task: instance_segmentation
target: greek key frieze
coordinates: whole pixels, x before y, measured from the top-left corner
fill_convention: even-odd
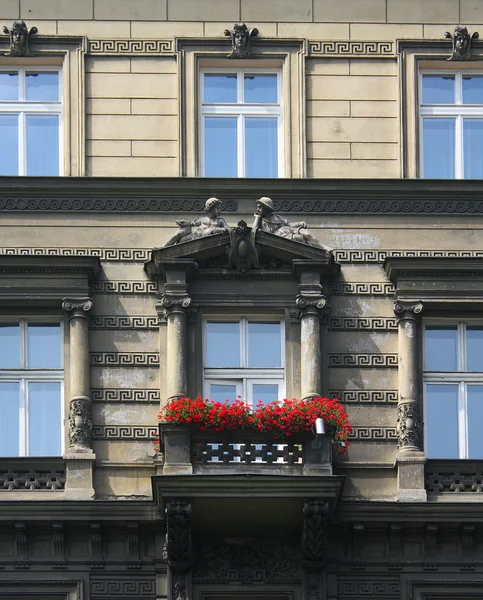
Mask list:
[[[395,427],[370,427],[356,426],[352,428],[352,432],[349,436],[349,439],[353,441],[397,441],[397,432]]]
[[[379,58],[385,56],[394,56],[394,44],[390,41],[385,42],[377,41],[309,41],[309,56],[316,56],[322,55],[325,57],[346,57],[353,56],[358,57],[362,56],[367,57],[374,57]]]
[[[338,595],[341,599],[346,597],[351,598],[369,597],[370,598],[379,596],[400,598],[400,583],[397,579],[385,580],[382,579],[373,581],[369,580],[352,580],[339,578],[338,583]]]
[[[128,389],[122,388],[118,389],[110,388],[97,388],[91,390],[91,398],[92,402],[110,403],[136,402],[158,404],[160,401],[160,394],[159,390],[149,389]]]
[[[328,283],[328,291],[330,296],[341,295],[364,295],[375,296],[379,295],[388,296],[392,296],[395,291],[393,284],[389,283],[366,283],[362,282],[358,283]]]
[[[381,317],[329,317],[329,330],[338,331],[397,331],[397,319],[393,317],[389,318]]]
[[[383,263],[386,258],[400,257],[406,258],[483,258],[483,251],[463,250],[443,250],[439,251],[427,250],[334,250],[334,257],[336,262],[349,263]]]
[[[126,316],[99,316],[91,317],[90,322],[90,328],[96,330],[103,330],[110,329],[118,330],[135,329],[146,330],[158,329],[159,323],[159,318],[151,316]]]
[[[116,248],[108,249],[86,248],[61,248],[57,247],[53,248],[0,248],[0,255],[33,256],[74,256],[97,257],[104,261],[139,262],[146,262],[149,258],[151,253],[151,249],[138,249]]]
[[[114,281],[96,281],[91,284],[91,291],[94,293],[104,293],[108,294],[113,293],[118,294],[152,294],[156,292],[157,288],[155,283],[150,281]]]
[[[117,577],[113,578],[91,579],[90,584],[90,598],[111,598],[115,596],[124,597],[146,598],[151,597],[154,599],[156,595],[155,590],[155,583],[154,578],[150,579],[130,577],[127,579]]]
[[[173,40],[167,39],[163,40],[159,39],[144,40],[128,39],[117,39],[113,40],[101,39],[94,39],[88,41],[88,53],[92,55],[150,55],[173,55],[174,51]]]
[[[343,403],[362,403],[379,404],[398,403],[398,394],[397,390],[342,390],[344,391],[331,390],[329,393],[330,397],[336,397]]]
[[[104,366],[117,367],[132,366],[147,367],[159,365],[159,353],[137,352],[133,353],[125,352],[90,352],[90,362],[91,366]]]
[[[392,368],[398,366],[398,354],[383,353],[379,354],[348,354],[338,353],[336,354],[329,354],[329,367],[347,367],[370,368]]]
[[[93,440],[152,440],[158,431],[157,427],[144,426],[138,425],[129,426],[121,425],[109,425],[105,426],[99,425],[95,425],[93,428]]]

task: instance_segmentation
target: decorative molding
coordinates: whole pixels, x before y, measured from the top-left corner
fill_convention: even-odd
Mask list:
[[[398,366],[398,354],[356,354],[350,353],[346,354],[340,353],[336,354],[329,354],[329,368],[346,367],[369,368],[393,368]]]
[[[338,579],[338,598],[342,600],[346,597],[349,598],[356,598],[367,597],[371,598],[381,596],[385,598],[395,598],[399,599],[401,591],[400,587],[400,583],[398,579],[381,579],[373,580],[369,579],[359,580],[347,579],[340,577]]]
[[[159,325],[159,317],[147,316],[96,316],[90,318],[90,329],[97,330],[119,330],[134,329],[145,330],[158,329]]]
[[[145,426],[141,425],[126,426],[124,425],[109,425],[105,426],[99,425],[94,425],[93,430],[93,439],[98,440],[153,440],[158,432],[158,427]]]
[[[388,318],[384,317],[329,317],[329,330],[336,331],[397,331],[397,319],[393,317]]]
[[[111,281],[94,281],[91,286],[92,293],[119,294],[155,294],[157,290],[156,282],[146,281]]]
[[[310,40],[308,46],[308,50],[309,56],[317,56],[321,55],[325,57],[348,57],[352,56],[359,57],[373,57],[378,58],[386,56],[390,57],[395,56],[394,47],[394,43],[390,41],[330,41]]]
[[[362,403],[379,404],[398,403],[398,390],[343,390],[339,391],[335,390],[330,390],[329,396],[338,398],[343,403]]]
[[[483,251],[465,250],[334,250],[334,257],[336,262],[355,263],[383,263],[386,258],[393,258],[397,257],[406,258],[483,258]]]
[[[372,427],[354,426],[352,428],[352,432],[349,436],[350,441],[379,441],[383,442],[388,441],[397,441],[397,432],[395,427]]]
[[[90,352],[90,366],[108,366],[112,367],[135,366],[142,367],[159,366],[159,353],[137,352]]]
[[[96,257],[103,261],[140,262],[146,262],[151,255],[151,249],[138,249],[116,248],[109,249],[87,248],[61,248],[57,247],[45,248],[17,248],[0,248],[0,255],[31,256],[73,256]]]
[[[56,491],[64,489],[66,477],[65,469],[58,469],[54,468],[48,469],[44,468],[22,467],[16,467],[0,472],[0,492],[23,491]]]
[[[105,39],[89,39],[88,44],[88,54],[93,55],[132,55],[136,56],[143,55],[154,55],[156,56],[163,55],[174,56],[174,43],[172,39],[117,39],[113,40]]]
[[[111,403],[126,403],[131,402],[157,404],[160,402],[160,391],[155,389],[130,389],[122,388],[118,389],[110,388],[97,388],[95,389],[91,389],[91,398],[92,402]]]
[[[154,576],[151,578],[143,578],[131,576],[128,578],[117,576],[115,577],[91,578],[90,583],[90,597],[93,598],[133,597],[146,599],[151,598],[156,598],[155,580]]]
[[[364,295],[375,296],[379,295],[388,296],[393,296],[395,289],[394,285],[391,283],[366,283],[362,282],[346,283],[336,283],[328,282],[328,293],[330,296],[343,295]]]

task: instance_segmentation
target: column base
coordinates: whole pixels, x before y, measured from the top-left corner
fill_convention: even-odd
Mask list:
[[[64,499],[71,500],[87,500],[94,499],[95,495],[95,491],[93,485],[93,468],[96,457],[95,453],[79,452],[70,452],[63,455],[66,464],[66,481],[64,493]]]
[[[403,502],[427,502],[427,495],[425,487],[425,482],[424,473],[426,458],[423,452],[416,450],[404,450],[399,451],[396,457],[396,463],[398,471],[398,481],[397,500]]]

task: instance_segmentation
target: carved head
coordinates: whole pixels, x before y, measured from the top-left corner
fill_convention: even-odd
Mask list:
[[[268,197],[261,197],[257,202],[257,209],[262,215],[267,214],[271,214],[274,210],[274,205],[272,200]]]
[[[218,199],[215,197],[211,197],[206,201],[205,206],[205,212],[209,213],[212,212],[215,214],[219,214],[221,207],[222,201]]]
[[[24,21],[15,21],[12,26],[11,32],[12,46],[12,50],[23,50],[26,46],[28,38],[28,30],[27,26]]]
[[[467,53],[470,42],[470,36],[468,32],[467,27],[463,26],[457,26],[454,31],[455,45],[455,53],[460,54],[458,55],[463,55]]]
[[[246,51],[248,45],[249,39],[249,31],[245,23],[241,24],[235,24],[233,30],[233,44],[238,53]]]

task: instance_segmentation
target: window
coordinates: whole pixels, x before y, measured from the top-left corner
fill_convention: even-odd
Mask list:
[[[469,321],[449,324],[426,324],[424,329],[425,446],[427,458],[483,458],[483,437],[481,433],[481,424],[483,420],[483,324],[473,323]]]
[[[0,136],[2,140],[0,151],[0,175],[9,175],[54,176],[62,174],[61,161],[62,150],[61,137],[62,110],[61,93],[61,70],[52,68],[33,69],[23,68],[0,70]]]
[[[265,178],[282,176],[282,123],[281,100],[281,73],[277,71],[210,70],[201,72],[201,172],[206,177],[261,177]]]
[[[420,109],[421,153],[421,173],[424,178],[483,178],[483,73],[479,74],[467,71],[455,72],[425,72],[421,73],[421,104]]]
[[[20,319],[0,323],[0,456],[59,456],[62,452],[62,408],[63,382],[62,327],[60,322],[42,322]]]
[[[264,404],[284,398],[285,392],[284,343],[284,329],[282,321],[272,320],[241,319],[231,320],[205,320],[204,351],[204,380],[205,384],[204,395],[214,401],[234,401],[238,395],[254,407],[261,400]]]

